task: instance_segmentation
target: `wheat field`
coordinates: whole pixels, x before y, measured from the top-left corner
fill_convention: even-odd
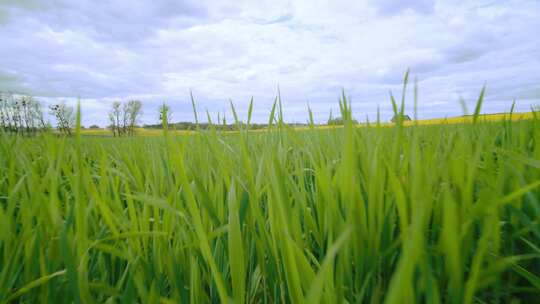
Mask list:
[[[45,132],[29,138],[0,133],[0,298],[1,302],[52,303],[217,303],[320,303],[530,303],[540,296],[540,140],[540,122],[536,112],[518,119],[509,115],[490,121],[479,117],[479,105],[470,123],[416,124],[401,121],[391,126],[376,122],[363,129],[353,125],[349,104],[344,95],[340,104],[345,123],[342,128],[318,129],[313,123],[302,131],[283,124],[281,108],[274,104],[267,131],[249,132],[249,124],[239,125],[240,131],[196,130],[182,137],[168,131],[166,125],[160,136],[116,138],[83,136],[79,126],[72,139]]]

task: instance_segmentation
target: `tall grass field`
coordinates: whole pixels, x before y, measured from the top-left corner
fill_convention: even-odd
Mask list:
[[[478,119],[482,95],[471,123],[424,125],[397,123],[390,127],[377,122],[361,128],[353,126],[349,104],[344,96],[340,104],[345,127],[296,130],[283,123],[280,105],[274,105],[266,132],[250,132],[248,123],[238,132],[224,132],[211,129],[178,136],[163,130],[163,136],[114,138],[82,136],[79,129],[74,137],[61,137],[50,132],[27,138],[0,133],[0,303],[531,303],[540,302],[540,119],[534,111],[528,119],[512,119],[511,114],[498,122]]]

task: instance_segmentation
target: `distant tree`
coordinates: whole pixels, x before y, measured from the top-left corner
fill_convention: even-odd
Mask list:
[[[129,104],[125,103],[122,105],[121,120],[121,132],[123,135],[127,135],[128,133],[129,115],[128,105]]]
[[[109,116],[110,126],[113,132],[113,136],[120,136],[120,119],[121,111],[120,106],[121,108],[121,103],[118,101],[114,101],[116,102],[113,102],[111,111],[109,112]]]
[[[75,125],[75,113],[73,107],[67,105],[63,102],[50,106],[51,114],[56,117],[57,123],[57,128],[62,134],[70,136]]]
[[[97,129],[101,128],[97,125],[93,124],[94,125],[90,125],[89,128],[90,129]]]
[[[391,119],[392,124],[393,123],[397,123],[400,119],[401,117],[401,121],[410,121],[411,119],[408,115],[404,114],[403,115],[399,114],[396,114],[398,115],[394,115]]]
[[[331,118],[331,116],[327,122],[328,125],[343,125],[344,123],[344,121],[342,117]],[[354,124],[358,124],[358,122],[354,119],[352,119],[352,123]]]
[[[4,94],[0,94],[0,123],[3,131],[7,131],[9,127],[10,119],[9,120],[8,104],[7,95],[5,98]]]
[[[19,133],[21,126],[20,119],[20,109],[17,101],[15,97],[10,93],[2,93],[0,96],[0,118],[2,125],[2,129],[7,132]]]
[[[139,120],[142,113],[142,103],[137,100],[131,100],[123,104],[119,101],[113,102],[111,111],[109,113],[110,128],[113,132],[113,136],[133,135],[135,127]]]
[[[134,129],[139,120],[142,113],[142,104],[140,101],[136,100],[130,100],[126,105],[124,111],[128,114],[124,113],[124,116],[127,116],[128,125],[127,126],[127,133],[130,135],[134,135]]]
[[[0,127],[3,131],[29,135],[44,129],[49,125],[44,120],[41,103],[32,97],[27,95],[15,96],[9,93],[0,93]]]

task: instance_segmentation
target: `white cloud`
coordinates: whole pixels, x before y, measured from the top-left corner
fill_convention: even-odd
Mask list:
[[[189,91],[193,90],[201,111],[207,109],[214,116],[229,109],[229,98],[233,100],[241,113],[245,113],[250,96],[255,96],[255,120],[265,122],[279,83],[286,111],[286,118],[292,121],[306,121],[308,100],[318,121],[326,120],[330,107],[336,112],[338,95],[343,87],[351,98],[359,119],[365,119],[366,112],[373,119],[379,105],[384,118],[390,117],[389,90],[399,93],[404,71],[410,67],[420,86],[419,117],[459,115],[461,111],[458,100],[460,96],[473,103],[483,83],[487,83],[486,111],[503,111],[509,107],[513,98],[518,99],[518,109],[526,109],[540,100],[540,40],[534,33],[540,26],[540,3],[531,0],[499,1],[355,1],[353,5],[348,1],[242,1],[216,5],[210,2],[142,1],[109,1],[97,4],[93,1],[57,1],[42,5],[36,1],[4,1],[0,8],[0,34],[3,46],[0,50],[0,85],[3,90],[25,91],[48,99],[81,97],[85,123],[106,124],[106,111],[114,99],[139,98],[144,101],[144,123],[155,122],[157,106],[165,101],[172,104],[175,120],[192,120]]]

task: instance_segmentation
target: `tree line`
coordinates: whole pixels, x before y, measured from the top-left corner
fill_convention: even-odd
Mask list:
[[[0,130],[7,133],[31,135],[41,131],[53,129],[52,125],[45,119],[42,103],[30,95],[17,95],[10,93],[0,92]],[[114,101],[108,114],[109,125],[107,127],[115,137],[135,135],[142,112],[142,102],[138,100],[131,100],[124,102]],[[193,130],[197,129],[204,130],[212,128],[218,130],[237,130],[244,127],[244,122],[233,123],[227,124],[225,117],[220,118],[218,124],[207,123],[179,122],[171,123],[172,111],[168,104],[164,103],[158,107],[157,124],[144,124],[142,128],[157,129],[162,129],[166,124],[168,128],[175,130]],[[75,118],[76,114],[74,108],[62,102],[60,102],[49,106],[49,114],[57,120],[56,129],[59,134],[71,136],[75,127]],[[340,117],[334,118],[330,115],[327,125],[339,125],[344,123]],[[248,128],[253,129],[263,129],[269,125],[252,123]],[[307,126],[303,123],[289,123],[290,126]],[[89,127],[95,129],[100,127],[94,124]]]
[[[51,124],[45,119],[43,109],[41,102],[29,95],[15,95],[11,93],[0,92],[0,130],[6,133],[25,135],[32,135],[38,132],[51,129]],[[58,131],[63,134],[71,135],[75,122],[75,114],[73,108],[62,102],[49,106],[50,114],[56,118]]]
[[[246,123],[244,122],[226,124],[222,123],[214,124],[203,122],[196,123],[192,122],[184,121],[179,121],[181,122],[168,123],[168,128],[172,130],[205,130],[214,129],[220,131],[233,131],[245,128]],[[263,129],[268,127],[268,124],[262,123],[250,123],[249,128],[251,130]],[[158,123],[156,124],[145,124],[141,127],[148,129],[162,129],[163,127],[162,123]],[[287,125],[293,127],[308,126],[308,123],[284,123]]]
[[[52,125],[45,117],[42,103],[30,95],[16,94],[5,92],[0,92],[0,131],[6,133],[22,135],[33,135],[39,132],[53,129]],[[124,103],[117,101],[112,104],[112,108],[109,114],[110,125],[107,127],[112,131],[114,136],[134,135],[136,127],[142,113],[142,103],[137,100],[131,100]],[[49,115],[55,118],[56,122],[56,129],[59,134],[71,136],[75,127],[76,114],[74,107],[66,104],[62,100],[61,102],[53,104],[48,107]],[[100,128],[94,124],[90,126],[91,129]]]

